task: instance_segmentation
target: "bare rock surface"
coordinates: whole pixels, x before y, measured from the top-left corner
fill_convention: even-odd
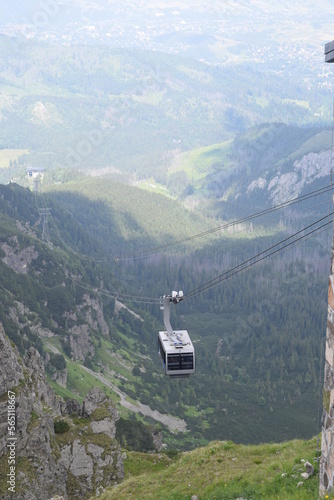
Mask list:
[[[3,328],[0,323],[0,351],[1,355],[0,372],[0,470],[9,473],[8,464],[8,417],[9,394],[11,395],[16,419],[15,440],[15,500],[37,500],[59,496],[64,500],[75,498],[88,498],[95,494],[96,488],[103,488],[113,485],[124,477],[121,448],[115,438],[118,413],[113,404],[99,388],[92,388],[82,406],[75,400],[64,401],[56,395],[46,381],[43,361],[36,349],[31,347],[22,359],[17,349],[6,336]],[[8,491],[5,486],[0,486],[0,497],[4,500],[13,499],[13,492]],[[60,433],[55,432],[57,422],[64,423],[66,429]],[[75,416],[74,421],[69,415]]]

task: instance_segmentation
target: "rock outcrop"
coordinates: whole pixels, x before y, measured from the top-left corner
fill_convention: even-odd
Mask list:
[[[62,387],[66,388],[67,384],[67,370],[66,368],[62,370],[55,370],[53,374],[52,373],[52,378],[56,383]]]
[[[22,499],[49,498],[53,493],[60,492],[65,494],[65,486],[62,482],[62,476],[65,471],[57,466],[56,458],[53,451],[54,431],[53,419],[60,414],[59,400],[46,382],[43,362],[37,350],[31,347],[22,361],[17,350],[6,337],[2,326],[0,326],[0,347],[5,356],[1,356],[0,389],[0,406],[1,422],[7,424],[1,426],[0,447],[0,469],[8,473],[13,472],[16,498]],[[9,482],[1,492],[1,499],[13,498],[13,490],[8,490]]]
[[[91,341],[89,328],[87,324],[82,325],[76,325],[69,330],[69,339],[72,357],[75,361],[79,360],[83,361],[87,354],[95,355],[95,349]]]
[[[247,194],[262,190],[267,190],[269,197],[273,204],[278,204],[299,196],[304,188],[318,179],[329,176],[330,155],[330,151],[323,151],[319,153],[310,153],[295,161],[289,171],[281,172],[281,167],[279,166],[273,170],[270,170],[257,179],[251,182],[247,189]]]
[[[323,404],[322,427],[322,434],[320,468],[319,479],[320,477],[319,493],[322,498],[327,491],[331,491],[334,487],[334,240],[333,238],[331,258],[331,266],[329,279],[328,298],[328,308],[326,338],[325,363],[324,376]]]
[[[38,254],[33,245],[21,249],[17,238],[16,236],[9,239],[9,243],[2,243],[1,247],[5,254],[3,258],[3,262],[9,267],[13,269],[16,273],[28,274],[29,266],[33,260],[37,258]]]
[[[0,327],[0,469],[9,480],[0,480],[0,497],[5,500],[13,498],[13,491],[17,500],[30,500],[51,498],[57,494],[66,498],[85,498],[95,494],[97,490],[111,485],[122,479],[124,473],[120,446],[115,437],[118,414],[112,402],[98,388],[91,389],[82,406],[75,400],[64,401],[56,396],[46,380],[43,361],[36,349],[31,347],[22,360],[17,349],[6,336],[1,324]]]

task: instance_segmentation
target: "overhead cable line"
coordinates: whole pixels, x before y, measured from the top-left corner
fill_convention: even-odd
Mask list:
[[[201,237],[207,236],[216,232],[224,230],[232,226],[240,224],[259,217],[265,215],[269,214],[275,211],[297,203],[301,202],[318,195],[326,193],[334,189],[332,185],[329,185],[304,195],[292,199],[254,214],[249,215],[234,221],[231,221],[197,234],[163,245],[154,248],[151,252],[158,250],[165,249],[169,247],[188,242],[197,239]],[[134,256],[130,256],[126,258],[116,258],[113,260],[126,260],[131,259],[136,257]],[[148,251],[139,252],[137,255],[150,253],[149,249]]]
[[[144,304],[156,304],[160,303],[160,298],[154,297],[136,296],[134,295],[124,294],[121,292],[116,291],[112,292],[107,290],[101,290],[84,285],[80,283],[71,277],[69,275],[69,279],[73,282],[72,283],[78,286],[83,289],[105,296],[121,301],[128,302],[132,302]]]
[[[309,225],[290,236],[275,244],[251,258],[228,270],[189,292],[184,297],[184,301],[194,296],[220,284],[223,281],[242,272],[243,271],[252,267],[265,259],[286,249],[313,235],[323,229],[328,227],[332,224],[332,220],[322,225],[295,239],[294,238],[300,234],[323,221],[334,214],[333,212]],[[287,243],[283,246],[280,246],[285,243]],[[272,250],[276,248],[273,252]]]
[[[319,233],[330,225],[332,221],[326,223],[321,226],[275,250],[267,255],[266,254],[275,248],[280,246],[298,235],[329,217],[333,215],[334,211],[324,217],[279,242],[249,259],[198,287],[186,294],[184,299],[188,299],[198,294],[218,285],[222,281],[240,273],[254,266],[265,259],[279,252],[281,252],[287,248],[296,244],[300,241],[312,236],[316,233]],[[110,292],[106,290],[99,290],[83,285],[70,277],[71,281],[76,285],[84,289],[103,295],[126,302],[133,302],[145,304],[156,304],[160,301],[155,297],[146,297],[135,295],[124,294],[118,291]],[[327,186],[307,194],[276,206],[248,217],[246,218],[256,217],[279,209],[289,205],[329,191],[332,186]],[[193,238],[212,232],[214,230],[209,230],[198,235],[194,235]],[[229,225],[240,223],[244,219],[227,224]],[[221,229],[221,226],[215,230]],[[185,239],[189,240],[190,237]]]
[[[120,300],[124,302],[135,302],[143,304],[156,304],[160,302],[160,299],[156,297],[152,297],[138,296],[126,294],[116,291],[112,292],[107,290],[99,290],[95,288],[87,286],[79,282],[69,275],[68,277],[73,284],[85,290],[101,295]],[[39,208],[36,193],[35,194],[35,201],[38,211],[39,211],[44,209]],[[45,206],[45,198],[42,192],[42,198]],[[47,214],[51,216],[51,211]]]
[[[264,210],[233,221],[231,221],[188,237],[155,247],[149,250],[144,250],[125,257],[113,257],[97,259],[93,257],[85,256],[72,249],[61,237],[57,228],[58,237],[65,247],[69,249],[74,254],[83,259],[97,263],[110,262],[117,262],[143,259],[157,256],[161,254],[163,250],[192,241],[199,238],[208,236],[219,231],[223,231],[229,228],[252,220],[289,206],[302,202],[319,195],[325,194],[333,190],[334,188],[332,184],[330,184],[306,194],[281,203],[277,205]],[[51,218],[53,222],[52,215]]]
[[[332,220],[329,221],[301,236],[289,242],[288,241],[314,226],[318,224],[334,214],[333,212],[316,221],[297,232],[240,264],[203,284],[185,295],[183,300],[186,300],[213,287],[218,286],[221,282],[239,274],[251,268],[275,254],[282,252],[288,248],[299,243],[300,241],[304,241],[313,236],[320,233],[326,229],[332,224]],[[159,299],[152,297],[147,297],[124,294],[120,292],[114,292],[102,291],[91,288],[81,284],[72,278],[70,278],[73,283],[83,288],[105,296],[108,296],[126,302],[132,302],[144,304],[155,304],[159,303]],[[280,246],[284,243],[287,243],[283,246]],[[270,251],[275,248],[277,250]]]
[[[256,266],[257,264],[273,255],[284,251],[286,248],[291,247],[296,244],[301,240],[305,240],[312,236],[316,233],[321,233],[325,229],[329,228],[332,224],[332,221],[326,223],[320,227],[313,230],[301,237],[296,240],[289,243],[283,247],[278,249],[270,254],[264,256],[258,260],[243,267],[238,267],[232,272],[230,270],[215,278],[212,283],[206,286],[204,284],[197,290],[189,293],[184,296],[184,300],[191,298],[196,295],[214,287],[218,286],[221,282],[241,273],[242,272]],[[246,260],[245,264],[248,262]]]
[[[332,221],[327,222],[294,240],[266,255],[262,255],[306,230],[325,219],[334,214],[334,212],[330,214],[299,231],[293,235],[278,243],[229,270],[216,277],[199,287],[186,294],[183,300],[189,299],[196,295],[216,286],[222,282],[249,269],[275,254],[279,253],[296,244],[303,240],[304,241],[313,236],[320,233],[329,227],[332,223]],[[133,302],[143,304],[157,304],[160,300],[154,297],[147,297],[124,294],[120,292],[111,292],[98,290],[84,285],[71,278],[70,279],[74,284],[84,289],[125,302]]]

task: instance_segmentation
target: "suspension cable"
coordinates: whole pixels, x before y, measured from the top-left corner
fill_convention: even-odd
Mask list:
[[[277,243],[231,269],[228,270],[189,292],[185,295],[184,300],[186,300],[194,296],[220,284],[223,281],[247,269],[269,257],[277,253],[282,251],[291,246],[298,243],[302,240],[322,229],[332,224],[332,220],[315,229],[291,241],[288,241],[323,221],[334,214],[332,212],[325,216]],[[282,247],[280,246],[285,243],[287,244]],[[253,263],[254,259],[258,259]],[[271,250],[276,248],[276,250],[272,251]]]
[[[93,257],[86,256],[72,249],[61,237],[57,229],[57,236],[66,248],[67,248],[74,254],[83,259],[97,263],[110,262],[117,262],[149,258],[160,255],[165,250],[174,246],[181,245],[195,240],[199,238],[206,237],[217,232],[225,230],[229,228],[252,220],[297,203],[302,202],[319,195],[325,194],[333,190],[334,188],[332,184],[330,184],[306,194],[286,201],[277,205],[233,221],[228,222],[202,232],[165,244],[152,248],[152,249],[140,251],[125,257],[120,257],[122,256],[97,259]],[[57,228],[57,224],[54,225]],[[52,215],[51,218],[53,220]]]

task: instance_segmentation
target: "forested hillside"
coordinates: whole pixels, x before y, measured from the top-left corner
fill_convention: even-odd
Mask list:
[[[264,64],[256,57],[249,61],[216,65],[174,54],[97,45],[69,45],[1,35],[0,80],[1,276],[0,320],[9,336],[22,352],[34,344],[43,356],[50,383],[62,397],[82,399],[95,384],[117,403],[122,419],[118,437],[126,447],[142,448],[136,427],[140,420],[158,427],[167,446],[189,449],[213,439],[230,439],[237,442],[252,443],[313,436],[319,429],[330,244],[331,196],[330,176],[331,144],[329,92],[323,77],[296,79],[301,60],[283,72],[282,62]],[[172,326],[188,330],[196,348],[197,374],[185,380],[170,380],[163,375],[156,350],[157,333],[162,326],[159,296],[183,289],[186,299],[172,310]],[[230,51],[243,52],[240,44]]]
[[[1,187],[2,295],[1,320],[7,334],[22,350],[34,344],[43,355],[52,386],[61,396],[83,398],[93,385],[99,385],[118,404],[122,417],[130,423],[138,417],[161,427],[164,441],[171,447],[192,448],[213,439],[230,439],[237,442],[253,443],[311,436],[319,431],[319,402],[321,397],[323,346],[326,312],[326,295],[330,240],[329,233],[322,233],[223,282],[218,286],[181,303],[172,312],[173,328],[187,328],[196,346],[197,373],[186,380],[170,380],[163,375],[156,350],[156,335],[163,325],[158,297],[175,289],[187,292],[275,244],[311,218],[292,209],[269,221],[235,226],[233,231],[215,232],[210,240],[198,238],[187,242],[185,236],[201,232],[206,225],[205,218],[189,214],[174,200],[109,181],[77,180],[59,187],[55,186],[42,196],[12,184]],[[147,221],[148,206],[154,214],[154,226]],[[45,222],[42,209],[46,207],[52,212]],[[183,227],[182,245],[167,246],[179,240]]]

